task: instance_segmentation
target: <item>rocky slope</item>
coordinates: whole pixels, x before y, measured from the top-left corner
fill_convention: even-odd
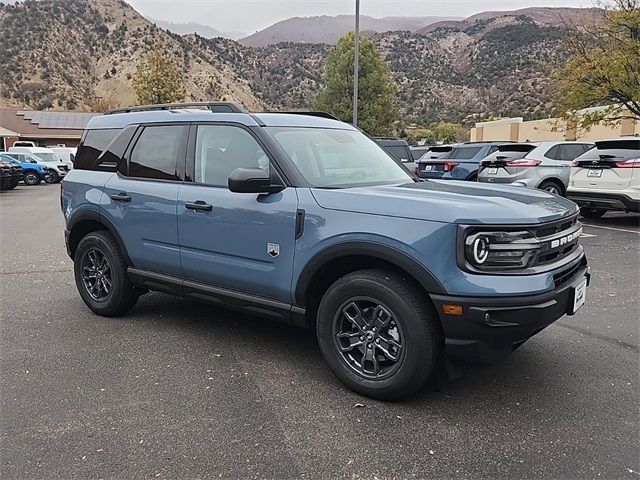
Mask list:
[[[160,29],[140,15],[121,0],[67,0],[60,2],[30,0],[16,6],[0,6],[0,107],[9,105],[34,108],[95,108],[105,102],[123,105],[135,103],[130,79],[142,55],[160,38],[184,71],[189,100],[227,99],[237,101],[252,110],[304,109],[321,87],[326,59],[331,47],[324,43],[282,43],[256,48],[223,38],[206,39],[195,34],[182,37]],[[566,61],[565,45],[568,36],[576,34],[567,24],[595,22],[600,14],[594,9],[530,9],[525,11],[486,13],[463,21],[440,22],[418,32],[400,31],[369,34],[390,65],[399,89],[398,99],[406,121],[429,122],[439,120],[470,121],[491,116],[521,115],[530,118],[540,118],[553,114],[551,71]]]

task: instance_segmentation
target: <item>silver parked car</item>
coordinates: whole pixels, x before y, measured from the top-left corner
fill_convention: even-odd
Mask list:
[[[481,161],[478,182],[509,184],[545,190],[555,194],[565,196],[568,187],[571,171],[572,161],[595,146],[585,142],[541,142],[539,143],[515,143],[499,145],[498,150]]]

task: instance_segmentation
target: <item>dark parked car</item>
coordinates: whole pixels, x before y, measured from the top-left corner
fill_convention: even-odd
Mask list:
[[[509,142],[467,142],[461,144],[439,147],[445,151],[437,159],[421,159],[419,163],[419,176],[423,178],[476,181],[478,174],[480,161],[489,155],[498,150],[498,145]]]
[[[23,176],[22,169],[19,165],[15,165],[7,161],[0,159],[0,190],[9,190],[15,188],[22,179]]]
[[[413,161],[417,163],[430,149],[430,146],[411,146],[410,148],[413,160]]]
[[[389,137],[378,137],[373,139],[395,158],[401,161],[411,172],[415,172],[416,166],[413,154],[409,145],[405,140]]]

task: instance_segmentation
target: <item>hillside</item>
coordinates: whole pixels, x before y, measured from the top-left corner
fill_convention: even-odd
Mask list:
[[[134,103],[135,97],[130,80],[140,59],[152,46],[155,38],[160,38],[184,71],[189,99],[195,101],[213,98],[233,98],[253,109],[261,109],[266,106],[255,97],[245,81],[230,67],[215,61],[207,62],[181,37],[161,30],[138,13],[122,0],[66,0],[62,2],[49,1],[36,1],[0,6],[0,65],[11,67],[0,69],[0,106],[28,106],[34,108],[83,108],[97,100],[126,105]]]
[[[295,17],[277,23],[261,31],[240,40],[241,45],[255,47],[263,47],[280,43],[318,43],[335,44],[341,36],[354,29],[355,17],[351,15],[333,16]],[[413,32],[422,29],[431,24],[450,19],[439,17],[387,17],[379,19],[367,16],[361,16],[361,30],[378,33],[394,31],[409,31]]]
[[[133,104],[135,100],[130,79],[141,57],[159,36],[184,71],[189,100],[229,99],[243,104],[250,110],[305,109],[321,87],[326,60],[331,47],[323,43],[282,43],[256,48],[223,38],[208,39],[196,34],[181,36],[159,29],[120,0],[67,0],[53,4],[50,0],[0,7],[0,65],[11,66],[0,70],[0,107],[10,105],[18,107],[88,109],[103,100],[122,105]],[[389,64],[399,88],[398,100],[406,121],[429,122],[439,120],[468,121],[491,116],[523,116],[527,118],[542,118],[553,114],[551,71],[566,61],[564,46],[569,35],[576,35],[551,9],[535,9],[529,12],[489,13],[463,21],[445,22],[421,32],[397,31],[369,34]],[[569,10],[582,23],[595,21],[599,14],[594,10]]]

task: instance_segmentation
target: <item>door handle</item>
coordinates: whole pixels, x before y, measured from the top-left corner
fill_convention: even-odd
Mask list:
[[[208,204],[203,201],[197,201],[193,202],[186,202],[185,204],[185,208],[192,210],[199,211],[204,211],[211,212],[213,208],[212,204]]]
[[[131,202],[132,199],[131,196],[124,192],[121,192],[117,194],[112,194],[110,197],[113,201],[126,203]]]

